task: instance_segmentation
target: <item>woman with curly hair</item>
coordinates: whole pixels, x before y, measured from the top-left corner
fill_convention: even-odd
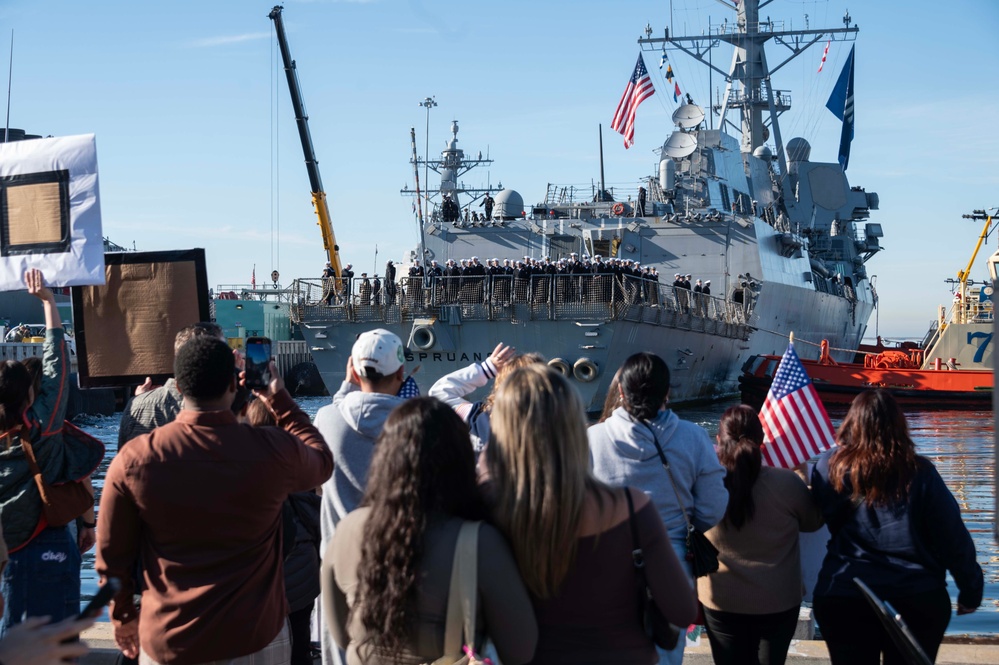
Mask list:
[[[819,457],[812,474],[812,491],[832,535],[814,592],[814,612],[834,665],[862,665],[879,663],[882,654],[887,665],[905,662],[853,580],[857,577],[899,612],[930,659],[934,661],[951,615],[951,600],[946,589],[946,571],[950,571],[958,589],[957,614],[971,613],[980,605],[983,593],[983,573],[976,559],[975,547],[957,503],[932,463],[916,453],[904,414],[891,394],[883,389],[861,393],[854,400],[837,433],[837,445]]]
[[[629,488],[612,489],[591,476],[584,409],[580,398],[564,376],[547,366],[535,364],[513,371],[497,392],[492,414],[492,439],[484,454],[489,476],[488,493],[496,522],[509,539],[525,584],[534,601],[539,631],[538,644],[533,663],[580,663],[649,664],[657,661],[655,646],[644,630],[641,612],[646,583],[662,615],[673,624],[687,626],[697,613],[693,594],[653,504],[643,493]],[[637,573],[633,555],[636,538],[644,554],[644,585]]]
[[[780,665],[784,663],[797,623],[802,594],[799,532],[816,531],[822,524],[821,516],[805,484],[793,470],[762,466],[763,427],[755,411],[747,405],[729,407],[722,416],[717,437],[717,451],[720,462],[726,469],[725,485],[729,492],[728,505],[723,520],[705,534],[718,550],[719,571],[698,579],[698,595],[703,604],[713,659],[716,665],[738,665],[745,663]]]
[[[476,482],[475,458],[465,425],[452,409],[434,398],[412,398],[391,412],[376,445],[362,507],[346,516],[337,527],[323,561],[324,612],[335,642],[346,650],[348,664],[429,663],[443,655],[449,584],[459,530],[465,521],[482,520],[487,514]],[[476,650],[488,636],[505,665],[529,662],[537,640],[537,628],[531,604],[506,541],[496,529],[484,523],[479,528]]]

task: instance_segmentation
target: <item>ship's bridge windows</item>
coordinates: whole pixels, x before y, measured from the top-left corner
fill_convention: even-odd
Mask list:
[[[734,212],[741,214],[751,214],[753,209],[752,200],[748,194],[734,189],[735,197]]]
[[[712,150],[705,150],[703,154],[705,158],[703,164],[704,171],[707,175],[712,176],[716,175],[715,156],[715,152]]]

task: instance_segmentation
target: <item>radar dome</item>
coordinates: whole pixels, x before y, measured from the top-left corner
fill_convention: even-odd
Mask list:
[[[807,140],[800,137],[790,139],[787,144],[787,153],[790,161],[809,161],[811,147]]]
[[[494,199],[494,216],[504,220],[510,220],[522,217],[524,210],[524,202],[522,196],[514,190],[510,189],[504,189],[497,194]]]
[[[758,158],[767,162],[772,161],[773,157],[773,153],[769,147],[765,145],[762,145],[754,150],[753,155]]]

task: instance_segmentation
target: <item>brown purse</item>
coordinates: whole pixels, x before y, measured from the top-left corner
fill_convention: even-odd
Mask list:
[[[56,527],[65,526],[94,506],[94,494],[82,481],[69,481],[57,484],[51,484],[46,481],[36,460],[32,446],[27,437],[22,436],[20,441],[41,497],[43,513],[49,526]]]

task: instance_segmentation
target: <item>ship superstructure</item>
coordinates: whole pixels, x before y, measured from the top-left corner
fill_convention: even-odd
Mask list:
[[[490,189],[466,190],[454,175],[467,171],[456,122],[440,160],[432,162],[442,177],[433,212],[421,220],[421,244],[409,254],[390,288],[357,278],[330,295],[330,280],[298,280],[293,314],[300,322],[317,365],[331,391],[339,385],[355,334],[376,327],[388,327],[404,339],[422,386],[487,355],[499,341],[546,355],[552,366],[573,377],[591,410],[598,410],[615,369],[632,353],[650,349],[665,358],[672,372],[671,403],[735,394],[741,366],[748,356],[782,350],[791,331],[801,342],[827,340],[832,348],[856,349],[877,300],[864,264],[880,249],[881,225],[866,222],[878,196],[850,185],[840,162],[813,162],[805,138],[782,139],[778,118],[791,105],[790,93],[771,88],[771,74],[818,40],[853,40],[858,29],[848,24],[833,30],[787,30],[758,18],[758,0],[739,2],[735,21],[712,26],[702,36],[650,35],[638,42],[647,51],[681,51],[712,68],[706,50],[727,43],[734,47],[724,95],[709,111],[718,122],[709,122],[703,108],[689,100],[672,114],[676,130],[664,141],[658,172],[640,181],[645,198],[600,190],[583,196],[570,188],[549,186],[545,200],[528,207],[515,189],[499,190],[488,218],[478,204]],[[790,55],[775,68],[768,66],[764,45],[771,40],[788,48]],[[699,291],[681,284],[687,274],[702,282]]]

